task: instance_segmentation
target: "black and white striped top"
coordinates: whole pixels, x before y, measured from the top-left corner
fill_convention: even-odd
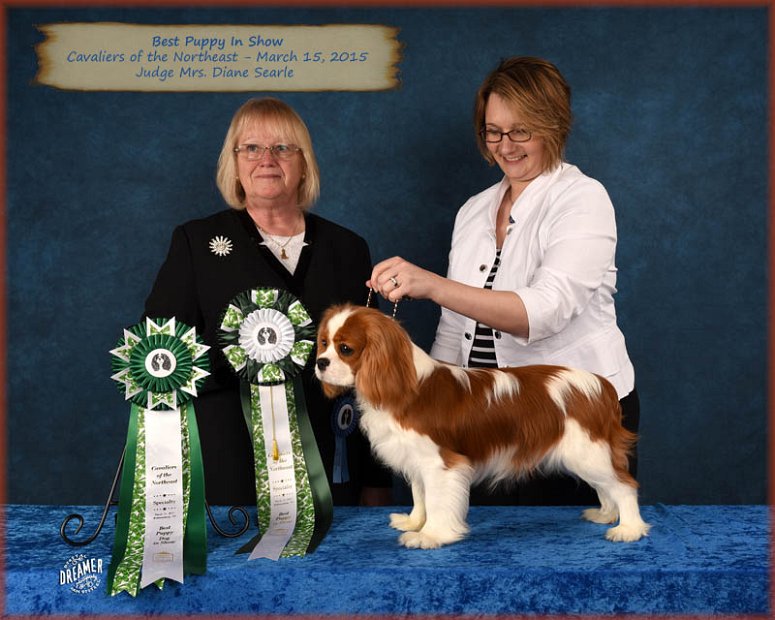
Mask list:
[[[497,367],[497,362],[494,344],[494,336],[493,329],[483,324],[477,322],[474,336],[473,345],[469,356],[468,367]],[[495,260],[484,286],[485,289],[492,289],[494,279],[500,264],[501,249],[497,249]]]

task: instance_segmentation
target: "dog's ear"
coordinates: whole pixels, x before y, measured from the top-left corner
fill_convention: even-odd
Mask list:
[[[364,323],[367,340],[355,378],[356,390],[376,407],[404,409],[416,395],[418,381],[413,358],[412,344],[408,335],[395,320],[375,310],[365,310],[358,314]]]

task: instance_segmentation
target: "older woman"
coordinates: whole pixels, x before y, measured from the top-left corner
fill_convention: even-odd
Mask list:
[[[640,413],[632,366],[617,322],[614,301],[616,278],[615,253],[617,238],[614,209],[604,187],[562,159],[571,124],[570,88],[556,67],[542,58],[516,57],[502,61],[487,77],[476,94],[475,127],[479,149],[490,166],[496,163],[505,174],[501,182],[470,198],[457,213],[446,279],[397,257],[383,261],[374,267],[369,283],[391,301],[406,297],[431,299],[443,308],[431,354],[438,359],[468,367],[555,364],[582,368],[604,376],[618,389],[625,425],[636,432]],[[516,501],[523,503],[584,503],[596,501],[590,489],[566,478],[522,484],[508,500],[478,496],[479,502]]]
[[[211,349],[212,373],[195,403],[202,444],[207,498],[213,504],[252,504],[255,500],[252,447],[242,411],[237,379],[218,350],[217,333],[222,315],[229,301],[241,291],[261,287],[285,289],[301,300],[316,323],[328,305],[345,302],[365,303],[364,283],[372,266],[367,242],[349,230],[308,212],[320,193],[319,173],[308,129],[296,112],[281,100],[266,98],[249,100],[237,110],[228,129],[218,163],[217,184],[230,209],[179,226],[174,230],[168,255],[159,272],[145,306],[146,316],[174,317],[196,328]],[[368,445],[357,431],[347,438],[350,481],[332,485],[334,504],[373,503],[389,497],[390,476],[372,461]],[[326,401],[312,373],[311,361],[302,373],[306,403],[326,472],[330,481],[336,444],[331,425],[331,403]],[[365,501],[362,496],[364,489],[371,492]]]

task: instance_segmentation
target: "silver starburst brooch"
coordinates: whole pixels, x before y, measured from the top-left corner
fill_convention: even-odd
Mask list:
[[[210,240],[209,245],[211,252],[218,256],[225,256],[231,253],[233,246],[231,240],[223,236],[217,236]]]

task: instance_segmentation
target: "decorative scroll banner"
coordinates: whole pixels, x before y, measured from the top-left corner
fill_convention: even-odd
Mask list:
[[[288,291],[258,288],[240,293],[230,303],[223,315],[219,335],[222,352],[241,381],[243,412],[253,439],[258,516],[260,533],[238,552],[251,552],[250,559],[302,556],[315,549],[330,527],[333,513],[331,494],[307,412],[300,373],[305,366],[314,347],[315,328],[304,306]]]
[[[35,82],[66,90],[107,91],[321,91],[334,90],[367,91],[385,90],[398,87],[398,63],[401,58],[401,45],[397,40],[398,29],[382,25],[344,24],[313,26],[263,25],[150,25],[107,23],[56,23],[38,26],[47,39],[36,46],[39,68]]]
[[[162,588],[165,577],[183,583],[184,573],[203,574],[206,568],[206,545],[204,475],[198,431],[192,400],[209,372],[208,346],[204,345],[194,329],[174,319],[149,319],[126,330],[115,349],[111,350],[114,373],[111,378],[124,386],[125,399],[132,402],[119,500],[119,509],[111,563],[108,575],[108,590],[112,596],[124,591],[134,596],[151,582]]]

